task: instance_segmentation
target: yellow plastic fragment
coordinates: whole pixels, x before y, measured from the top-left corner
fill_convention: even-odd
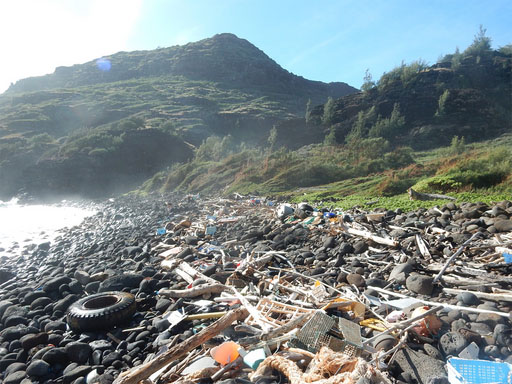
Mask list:
[[[382,332],[387,330],[389,328],[386,324],[386,323],[379,319],[373,318],[368,318],[370,319],[366,319],[359,322],[360,325],[371,329],[377,330]]]

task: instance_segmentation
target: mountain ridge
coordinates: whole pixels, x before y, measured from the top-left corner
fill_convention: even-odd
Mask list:
[[[209,80],[221,82],[226,81],[248,80],[249,84],[254,83],[263,73],[275,77],[279,74],[291,76],[290,83],[305,83],[321,87],[329,86],[337,89],[333,93],[345,92],[352,87],[343,82],[334,82],[326,83],[319,81],[308,80],[301,76],[296,75],[284,69],[261,50],[248,41],[230,33],[223,33],[196,42],[151,50],[123,51],[84,63],[57,67],[54,72],[50,74],[22,79],[13,84],[6,90],[6,94],[73,87],[145,77],[150,77],[166,75],[186,76],[195,79]],[[108,60],[111,64],[110,70],[98,71],[98,63],[99,59]],[[220,63],[207,55],[210,48],[222,54]],[[139,61],[135,69],[128,67],[124,61],[129,56]],[[76,75],[83,75],[88,77],[81,78]]]
[[[186,161],[193,153],[187,142],[197,147],[210,136],[231,136],[237,141],[258,145],[265,144],[272,125],[289,118],[303,116],[309,100],[312,105],[322,104],[330,97],[338,97],[358,91],[343,83],[325,83],[308,80],[288,72],[251,43],[232,34],[221,34],[194,43],[148,51],[122,52],[70,67],[58,67],[53,74],[20,80],[0,96],[0,197],[8,198],[22,189],[31,194],[71,193],[98,196],[133,187],[158,171],[178,162]],[[135,131],[145,130],[144,141],[150,151],[130,139]],[[62,175],[70,175],[75,168],[75,186],[65,181]],[[165,154],[160,142],[167,142],[176,154]],[[142,164],[139,169],[129,162],[131,152]]]

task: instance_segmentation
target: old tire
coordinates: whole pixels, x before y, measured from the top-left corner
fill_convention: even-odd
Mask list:
[[[67,321],[72,330],[78,331],[105,330],[129,320],[136,311],[136,305],[135,298],[132,294],[123,292],[105,292],[88,296],[77,301],[70,306],[67,312]]]

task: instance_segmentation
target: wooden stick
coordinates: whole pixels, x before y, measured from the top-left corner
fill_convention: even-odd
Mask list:
[[[423,257],[428,260],[432,260],[432,257],[425,242],[419,234],[416,234],[415,239],[418,249]]]
[[[371,232],[367,231],[358,230],[354,228],[346,228],[346,232],[350,234],[365,238],[373,241],[376,243],[386,245],[393,247],[397,247],[398,245],[398,241],[377,236],[372,234]]]
[[[311,313],[307,313],[300,316],[286,324],[282,326],[263,334],[260,339],[264,341],[272,339],[283,334],[287,333],[296,328],[303,326],[310,318],[313,313],[312,311]]]
[[[457,294],[465,292],[469,292],[480,298],[486,299],[487,300],[512,302],[512,292],[506,293],[487,293],[476,291],[471,291],[459,289],[444,288],[443,291],[449,294],[457,295]]]
[[[439,194],[431,194],[418,192],[414,190],[410,187],[408,190],[410,200],[422,200],[420,201],[430,200],[443,199],[455,201],[457,199],[455,198],[450,196]]]
[[[448,304],[436,302],[426,301],[428,300],[422,300],[414,298],[416,300],[427,305],[434,306],[442,306],[445,308],[458,310],[477,313],[482,313],[495,314],[503,317],[510,318],[510,314],[502,312],[468,307]],[[401,298],[410,298],[412,297],[377,287],[369,286],[366,288],[375,290],[375,291],[394,296]]]
[[[174,298],[187,298],[200,296],[204,294],[213,293],[220,293],[229,289],[228,287],[222,284],[218,283],[214,285],[206,284],[196,286],[189,289],[180,290],[162,289],[158,291],[158,294],[162,296]]]
[[[461,246],[446,262],[444,266],[437,276],[434,278],[433,282],[436,283],[441,277],[444,272],[455,258],[461,253],[463,252],[463,251],[466,247],[470,243],[477,237],[481,236],[481,232],[477,232],[471,236],[468,240],[464,242]]]
[[[155,359],[121,374],[114,382],[116,384],[137,384],[142,380],[146,379],[152,374],[171,362],[184,356],[189,352],[217,335],[232,324],[233,322],[245,319],[248,315],[248,311],[244,308],[239,308],[229,312],[220,319],[198,333],[192,336],[188,339],[172,348]]]

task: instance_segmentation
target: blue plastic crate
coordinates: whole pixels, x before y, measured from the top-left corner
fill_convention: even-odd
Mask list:
[[[512,365],[509,364],[483,360],[470,360],[454,358],[449,359],[447,364],[448,378],[451,384],[488,384],[493,383],[508,384],[512,384]]]

